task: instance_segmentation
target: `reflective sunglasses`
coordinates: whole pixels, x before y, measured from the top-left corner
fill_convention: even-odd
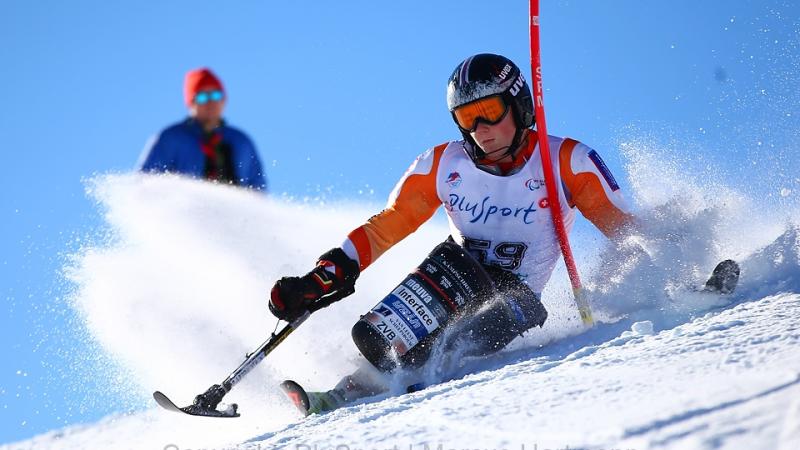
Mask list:
[[[224,97],[224,93],[220,90],[213,90],[209,91],[201,91],[196,94],[194,98],[194,103],[198,105],[202,105],[207,103],[210,101],[217,102],[221,101]]]
[[[508,110],[508,106],[498,94],[493,96],[482,98],[458,107],[452,112],[454,119],[459,127],[464,130],[471,132],[475,131],[479,121],[492,125],[499,123],[504,117]]]

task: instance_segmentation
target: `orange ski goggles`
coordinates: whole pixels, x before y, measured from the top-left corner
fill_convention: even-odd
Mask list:
[[[452,111],[453,117],[459,127],[466,131],[473,132],[477,129],[478,122],[482,122],[492,125],[499,123],[504,117],[508,110],[508,106],[499,95],[494,95],[470,102],[458,107]]]

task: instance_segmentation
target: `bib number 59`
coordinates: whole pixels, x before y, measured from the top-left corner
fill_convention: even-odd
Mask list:
[[[464,247],[483,264],[487,264],[494,265],[509,270],[515,270],[519,268],[526,252],[528,247],[526,244],[519,242],[501,242],[493,246],[491,241],[485,240],[465,238]]]

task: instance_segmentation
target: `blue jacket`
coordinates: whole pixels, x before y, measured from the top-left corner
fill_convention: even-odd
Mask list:
[[[138,170],[145,172],[165,172],[178,173],[200,178],[207,178],[207,157],[202,148],[203,142],[207,136],[202,127],[197,121],[190,118],[166,128],[148,142],[138,164]],[[222,141],[229,150],[230,167],[233,171],[231,183],[260,190],[266,190],[266,182],[262,167],[254,146],[249,137],[241,131],[224,123],[213,132],[221,134]]]

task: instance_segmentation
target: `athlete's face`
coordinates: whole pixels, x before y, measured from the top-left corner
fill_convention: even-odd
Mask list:
[[[513,117],[509,110],[501,121],[494,125],[489,125],[480,121],[476,129],[469,134],[486,154],[486,159],[492,162],[500,162],[511,161],[512,157],[506,154],[506,151],[513,141],[516,131],[516,126]]]

